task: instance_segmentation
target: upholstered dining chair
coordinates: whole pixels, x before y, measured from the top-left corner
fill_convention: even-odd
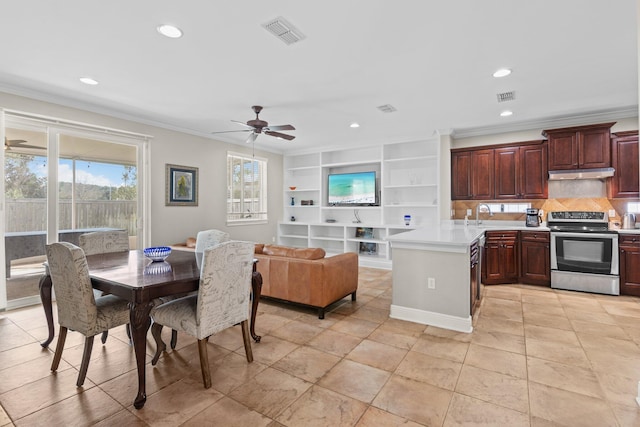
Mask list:
[[[154,308],[151,313],[153,320],[152,333],[157,345],[156,352],[152,360],[152,365],[156,365],[160,355],[166,348],[161,336],[163,325],[184,332],[197,338],[202,375],[205,388],[211,388],[211,379],[207,351],[208,338],[216,333],[240,323],[247,361],[252,362],[253,358],[249,336],[248,324],[254,243],[235,241],[228,241],[204,250],[198,295],[191,295],[171,301]]]
[[[204,252],[204,250],[210,247],[230,240],[229,234],[220,230],[212,229],[198,232],[196,238],[196,243],[195,252]]]
[[[51,370],[55,372],[59,366],[68,330],[78,331],[85,336],[84,350],[80,370],[76,384],[79,387],[83,385],[86,375],[93,345],[94,336],[115,327],[129,323],[129,310],[127,301],[112,295],[106,295],[95,299],[91,283],[86,258],[82,249],[68,242],[48,244],[46,250],[49,271],[56,296],[58,317],[60,328]]]
[[[123,252],[128,252],[130,248],[128,232],[124,230],[106,230],[86,233],[79,235],[79,245],[83,250],[86,255],[102,254],[106,253]],[[101,340],[104,345],[108,337],[108,331],[104,331],[102,335]],[[94,290],[95,297],[103,296],[101,291]],[[126,327],[127,334],[131,339],[129,326]]]
[[[195,253],[202,253],[206,249],[219,244],[230,240],[230,237],[228,233],[214,229],[199,231],[196,236],[196,240]],[[171,338],[170,345],[172,349],[175,349],[177,344],[177,331],[173,328]],[[160,299],[159,303],[166,303],[176,298],[174,297],[164,297]]]
[[[83,250],[86,255],[120,252],[125,252],[130,250],[128,232],[123,230],[110,230],[106,231],[99,231],[82,234],[79,237],[79,245]]]

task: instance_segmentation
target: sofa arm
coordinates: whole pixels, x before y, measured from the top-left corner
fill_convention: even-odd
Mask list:
[[[351,252],[347,252],[329,257],[322,260],[324,265],[323,272],[323,301],[325,305],[356,291],[358,284],[358,254]]]

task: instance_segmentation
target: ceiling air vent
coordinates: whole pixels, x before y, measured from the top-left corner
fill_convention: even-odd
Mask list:
[[[377,109],[378,109],[382,112],[387,113],[391,113],[397,111],[397,109],[391,105],[390,104],[386,104],[384,105],[378,106]]]
[[[262,25],[263,27],[282,41],[286,44],[290,45],[300,41],[307,37],[303,34],[296,28],[282,17],[278,17]]]
[[[509,92],[498,93],[497,96],[497,100],[499,103],[502,102],[511,101],[515,100],[515,92],[513,91],[507,91]]]

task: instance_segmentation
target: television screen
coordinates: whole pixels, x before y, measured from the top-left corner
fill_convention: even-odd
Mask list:
[[[351,205],[360,206],[376,205],[376,173],[373,171],[369,172],[346,173],[340,174],[330,174],[328,177],[328,205],[345,206]]]

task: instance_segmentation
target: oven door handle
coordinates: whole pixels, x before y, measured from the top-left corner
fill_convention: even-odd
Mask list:
[[[579,232],[551,232],[551,236],[562,237],[567,237],[571,238],[575,237],[584,238],[601,238],[605,239],[618,240],[618,233],[601,233]]]

